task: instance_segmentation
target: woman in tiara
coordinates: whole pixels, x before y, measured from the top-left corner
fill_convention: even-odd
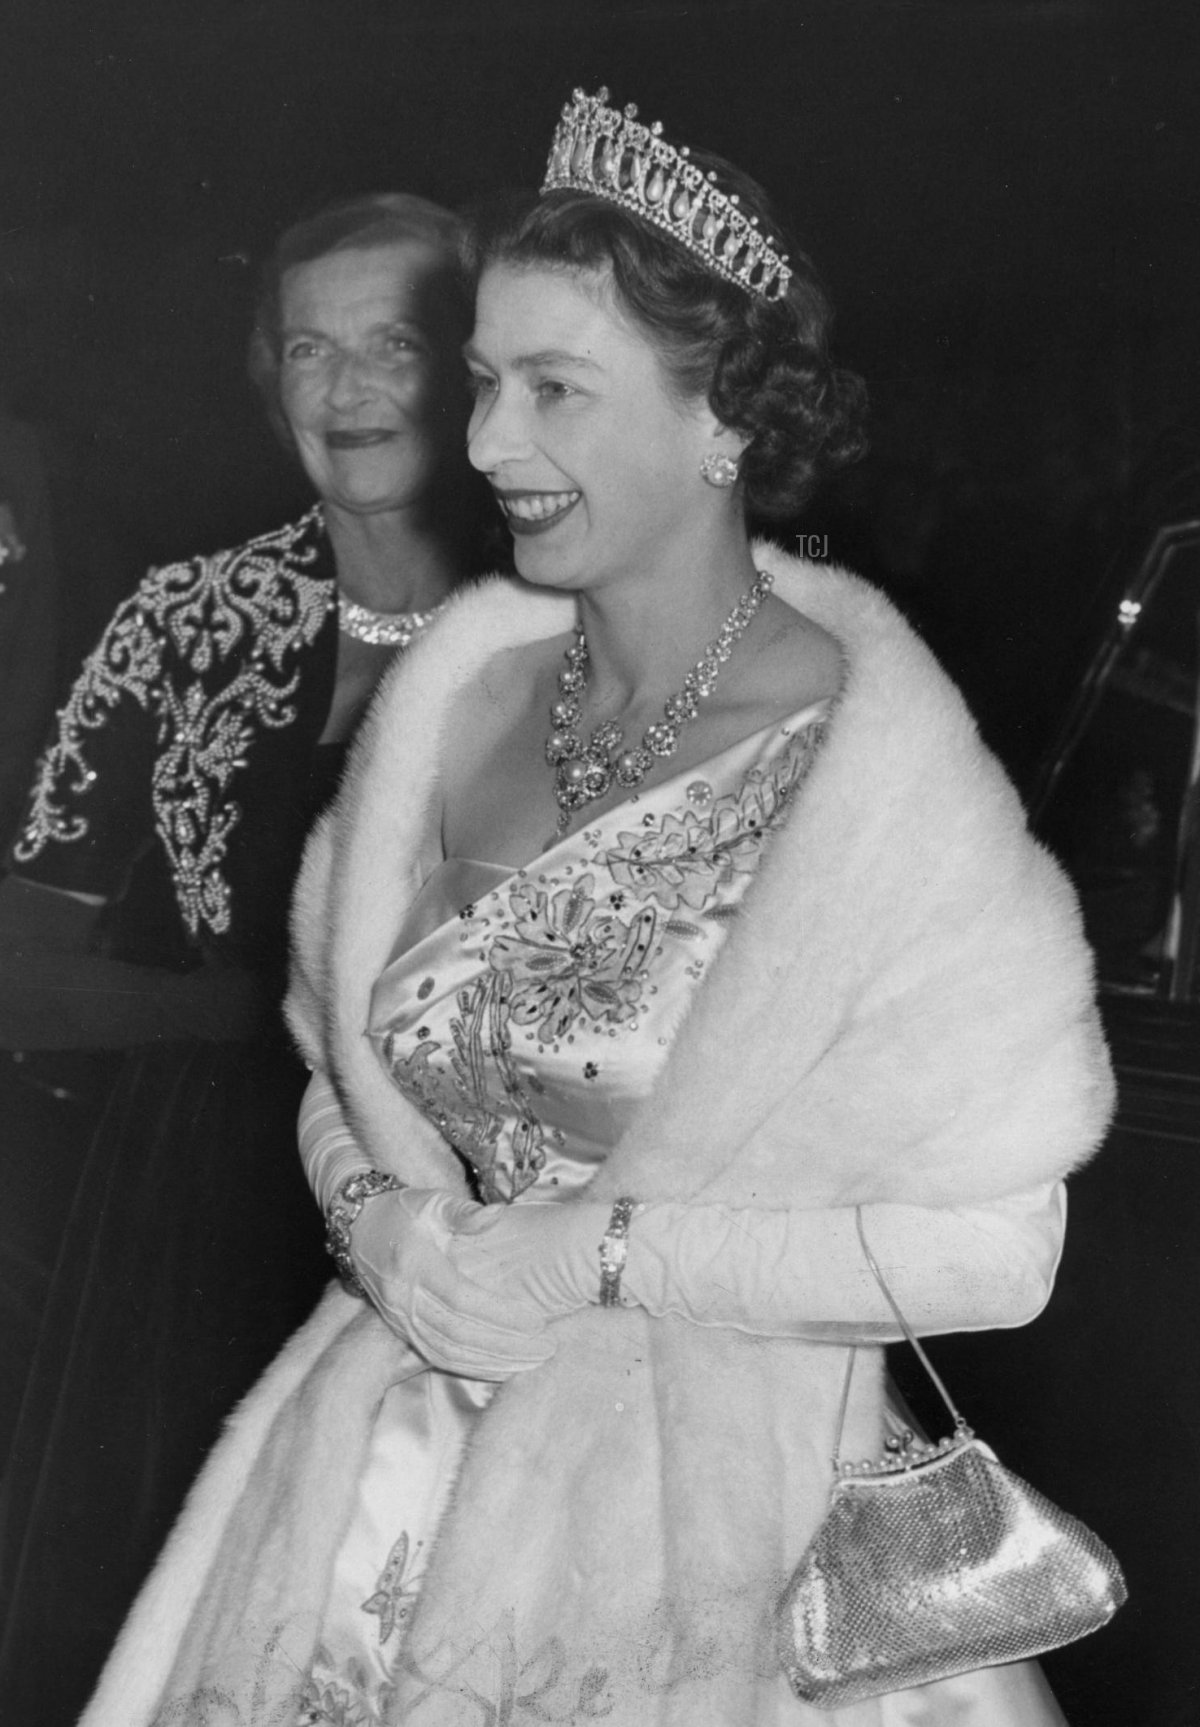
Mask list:
[[[38,1271],[26,1325],[6,1325],[4,1347],[17,1372],[27,1366],[35,1318],[41,1322],[8,1477],[0,1695],[18,1716],[68,1721],[82,1707],[121,1621],[225,1415],[319,1298],[327,1262],[294,1153],[293,1120],[305,1076],[281,1029],[288,899],[309,825],[335,787],[347,740],[383,670],[469,569],[477,481],[462,452],[468,407],[458,354],[471,322],[457,219],[419,197],[384,193],[339,202],[285,231],[264,271],[250,360],[272,424],[302,465],[320,500],[299,520],[231,550],[151,571],[116,612],[60,714],[0,896],[6,962],[0,1000],[4,1044],[23,1050],[126,1050],[115,1087],[80,1167],[61,1138],[20,1132],[21,1102],[9,1111],[7,1251]],[[39,1067],[27,1052],[10,1085]]]
[[[828,360],[828,309],[807,259],[783,252],[760,190],[724,164],[679,154],[600,94],[565,109],[544,190],[480,225],[470,450],[513,530],[519,575],[457,599],[384,690],[339,803],[311,841],[298,892],[291,1020],[316,1071],[302,1111],[301,1148],[343,1279],[233,1420],[117,1649],[86,1726],[209,1720],[447,1726],[604,1720],[622,1727],[1052,1723],[1061,1719],[1034,1666],[1003,1667],[819,1716],[791,1695],[774,1641],[778,1592],[824,1513],[849,1348],[859,1346],[841,1445],[845,1456],[879,1455],[890,1423],[880,1346],[897,1332],[857,1241],[860,1221],[904,1311],[924,1333],[1022,1324],[1047,1300],[1064,1225],[1061,1181],[1101,1137],[1112,1093],[1074,901],[945,676],[884,600],[855,578],[748,539],[746,518],[794,515],[820,471],[858,449],[859,385]]]

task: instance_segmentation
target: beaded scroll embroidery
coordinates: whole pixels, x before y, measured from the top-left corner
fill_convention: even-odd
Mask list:
[[[184,925],[194,938],[204,924],[214,935],[227,932],[231,919],[230,888],[222,870],[229,840],[242,814],[230,791],[236,773],[246,765],[257,725],[277,729],[293,723],[299,676],[293,656],[314,641],[334,599],[333,583],[305,573],[318,558],[319,505],[295,523],[222,553],[152,570],[117,611],[97,648],[88,658],[59,717],[58,736],[42,759],[26,825],[13,850],[16,862],[31,862],[49,842],[75,843],[90,831],[87,817],[64,808],[64,799],[89,793],[98,775],[87,763],[87,733],[99,730],[126,696],[158,719],[158,748],[150,787],[156,830],[166,852]]]
[[[485,1203],[510,1202],[539,1181],[554,1131],[540,1119],[537,1101],[540,1080],[522,1072],[513,1050],[519,1036],[551,1051],[585,1036],[634,1032],[665,942],[682,943],[697,950],[685,973],[693,985],[704,975],[701,937],[734,914],[727,890],[736,878],[754,874],[764,842],[783,820],[820,747],[824,726],[809,725],[769,767],[751,768],[738,790],[715,798],[704,780],[687,787],[688,808],[646,816],[631,830],[622,822],[608,845],[600,828],[580,831],[581,872],[572,880],[536,878],[523,869],[479,902],[460,911],[464,941],[478,944],[479,974],[458,995],[446,1037],[422,1025],[404,1035],[389,1031],[382,1040],[383,1057],[398,1088],[435,1124],[471,1168]],[[492,1099],[488,1070],[499,1076],[503,1107]],[[632,808],[619,812],[632,823]]]

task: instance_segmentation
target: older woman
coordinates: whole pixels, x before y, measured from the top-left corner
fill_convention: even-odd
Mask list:
[[[923,1332],[1023,1324],[1047,1299],[1062,1235],[1062,1176],[1090,1152],[1105,1125],[1111,1089],[1074,902],[944,675],[887,604],[857,579],[748,540],[745,517],[794,513],[821,467],[855,451],[859,387],[828,361],[828,309],[806,259],[784,255],[761,191],[719,161],[675,151],[600,94],[565,109],[544,191],[482,232],[475,332],[467,348],[476,397],[469,447],[512,527],[520,576],[461,599],[387,687],[336,812],[314,838],[300,882],[292,1020],[317,1071],[302,1112],[302,1149],[344,1280],[263,1381],[209,1467],[86,1717],[87,1727],[200,1718],[206,1699],[293,1723],[608,1722],[618,1724],[1032,1727],[1061,1719],[1033,1667],[1007,1667],[818,1716],[791,1695],[772,1644],[773,1603],[823,1513],[848,1347],[860,1347],[843,1442],[847,1456],[879,1454],[889,1418],[880,1346],[896,1329],[858,1243],[859,1220],[904,1309]]]
[[[25,1254],[49,1232],[62,1238],[9,1473],[2,1692],[12,1710],[29,1695],[27,1719],[71,1719],[222,1417],[311,1306],[319,1290],[320,1243],[288,1143],[302,1072],[281,1035],[278,1007],[286,965],[286,903],[309,823],[334,790],[346,745],[384,669],[431,620],[471,564],[479,515],[462,447],[468,406],[458,353],[470,321],[455,218],[419,197],[387,194],[344,201],[286,231],[265,270],[250,363],[271,418],[304,467],[319,500],[301,519],[230,550],[153,570],[119,608],[73,688],[43,761],[0,898],[5,960],[0,1022],[8,1048],[129,1050],[82,1172],[49,1164],[55,1145],[6,1143],[10,1253]],[[10,1326],[5,1351],[28,1348]],[[53,1239],[40,1252],[47,1279]]]

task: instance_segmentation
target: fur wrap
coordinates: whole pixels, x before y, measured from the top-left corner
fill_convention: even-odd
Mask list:
[[[984,1202],[1068,1173],[1099,1143],[1111,1109],[1111,1083],[1074,896],[1058,866],[1028,835],[1019,799],[980,741],[959,694],[887,601],[860,579],[758,545],[755,560],[776,572],[776,592],[841,640],[846,680],[822,750],[639,1117],[592,1182],[591,1197],[710,1198],[746,1206],[813,1208],[886,1200],[936,1208]],[[558,1322],[555,1358],[502,1386],[475,1428],[407,1636],[408,1669],[393,1719],[423,1727],[606,1720],[613,1727],[742,1727],[777,1719],[781,1681],[771,1645],[772,1602],[824,1512],[844,1348],[760,1339],[595,1307]],[[285,1686],[304,1670],[373,1413],[388,1383],[421,1367],[363,1306],[335,1289],[233,1418],[117,1648],[85,1727],[214,1720],[290,1722]],[[571,600],[499,579],[461,596],[390,677],[365,728],[337,807],[312,838],[297,893],[291,1023],[309,1059],[331,1072],[369,1160],[415,1184],[464,1186],[459,1160],[386,1078],[364,1034],[369,995],[410,899],[438,857],[438,762],[453,745],[455,697],[500,648],[569,630]],[[880,1448],[881,1360],[857,1371],[846,1452],[866,1457]]]

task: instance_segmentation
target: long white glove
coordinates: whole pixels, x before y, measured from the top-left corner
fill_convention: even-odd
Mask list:
[[[301,1160],[307,1178],[322,1213],[326,1213],[339,1188],[351,1175],[367,1171],[371,1166],[346,1123],[337,1095],[327,1075],[319,1070],[314,1072],[303,1097],[298,1118],[298,1141]]]
[[[448,1254],[456,1268],[475,1283],[498,1294],[517,1291],[548,1318],[556,1318],[599,1301],[600,1246],[611,1217],[611,1205],[586,1200],[566,1202],[525,1198],[512,1204],[477,1205],[459,1216]]]
[[[515,1288],[511,1293],[480,1289],[450,1262],[446,1252],[456,1230],[470,1214],[486,1209],[441,1191],[408,1189],[378,1195],[366,1202],[351,1228],[350,1247],[356,1270],[369,1298],[386,1323],[435,1367],[469,1377],[499,1381],[540,1364],[555,1352],[542,1310]],[[299,1147],[306,1174],[323,1212],[348,1177],[371,1167],[344,1119],[336,1094],[328,1078],[318,1071],[307,1088],[299,1116]]]
[[[826,1341],[893,1340],[900,1332],[860,1252],[853,1207],[791,1212],[658,1202],[639,1207],[631,1223],[621,1303],[763,1336],[797,1336]],[[863,1206],[864,1225],[873,1250],[911,1327],[924,1334],[1020,1325],[1035,1317],[1048,1299],[1061,1250],[1066,1201],[1061,1184],[1050,1184],[985,1205],[951,1210],[884,1204]],[[524,1200],[512,1205],[473,1206],[461,1201],[445,1251],[463,1275],[498,1298],[522,1296],[551,1319],[599,1300],[599,1246],[612,1214],[605,1202]],[[310,1183],[324,1206],[348,1175],[367,1167],[324,1075],[315,1075],[301,1109],[301,1147]]]
[[[544,1312],[515,1285],[506,1290],[480,1288],[458,1269],[447,1251],[466,1215],[484,1208],[437,1190],[405,1189],[380,1194],[365,1203],[349,1234],[354,1266],[370,1300],[385,1322],[435,1367],[470,1378],[499,1381],[541,1364],[553,1354],[556,1346],[547,1331]]]
[[[630,1225],[620,1301],[659,1316],[674,1314],[700,1325],[728,1327],[759,1336],[793,1336],[825,1341],[892,1340],[901,1334],[861,1252],[853,1207],[791,1212],[661,1203],[638,1207]],[[949,1210],[882,1204],[863,1207],[864,1228],[893,1293],[913,1329],[925,1333],[1021,1325],[1034,1317],[1048,1299],[1061,1246],[1064,1206],[1061,1184],[1051,1184],[987,1206]],[[498,1294],[519,1291],[551,1318],[599,1299],[599,1244],[609,1224],[609,1206],[585,1200],[474,1208],[459,1216],[448,1254],[466,1277]]]

